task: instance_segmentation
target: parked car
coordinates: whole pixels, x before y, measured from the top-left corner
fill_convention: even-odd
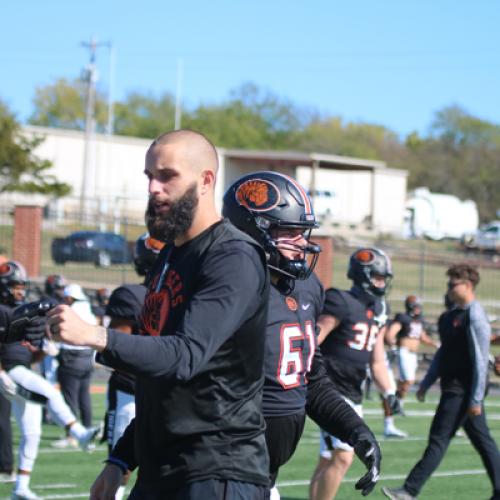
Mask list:
[[[462,243],[467,249],[491,252],[500,252],[500,221],[493,221],[483,226],[474,233],[464,236]]]
[[[52,258],[56,264],[64,264],[69,261],[80,262],[92,262],[99,267],[106,267],[116,263],[127,263],[131,262],[131,254],[129,245],[124,237],[110,232],[86,231],[75,232],[64,238],[54,238],[52,242],[51,249]]]

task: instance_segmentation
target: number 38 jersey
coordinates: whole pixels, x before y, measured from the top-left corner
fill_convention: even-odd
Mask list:
[[[317,342],[315,326],[322,308],[324,294],[322,286],[316,276],[312,274],[307,280],[296,280],[294,290],[288,295],[282,294],[275,286],[271,286],[270,290],[268,316],[266,332],[265,377],[263,400],[263,412],[265,417],[271,417],[292,415],[304,411],[306,398],[307,371],[310,371]]]
[[[344,291],[333,288],[327,289],[322,314],[334,316],[339,322],[336,328],[330,332],[322,344],[321,349],[329,375],[341,393],[357,404],[361,403],[362,397],[361,385],[366,376],[366,369],[380,329],[385,323],[387,319],[385,308],[385,303],[357,287],[353,287],[350,291]]]

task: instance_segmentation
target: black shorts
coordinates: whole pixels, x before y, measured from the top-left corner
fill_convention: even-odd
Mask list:
[[[152,491],[140,483],[136,483],[127,500],[236,500],[267,500],[269,497],[269,491],[268,487],[245,482],[228,480],[208,479],[201,481],[197,481],[180,486],[178,490],[166,492],[160,492]]]
[[[265,435],[270,461],[270,488],[274,486],[280,467],[286,463],[292,456],[303,432],[305,421],[305,413],[300,413],[281,417],[266,417],[266,430]]]

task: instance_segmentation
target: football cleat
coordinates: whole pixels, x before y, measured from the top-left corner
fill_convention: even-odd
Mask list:
[[[392,425],[393,426],[386,426],[384,430],[384,437],[386,438],[390,438],[403,439],[408,437],[408,434],[405,432]]]
[[[415,500],[417,497],[412,496],[404,487],[398,488],[392,488],[382,487],[382,492],[385,496],[391,500]]]
[[[26,489],[21,489],[13,491],[11,496],[11,500],[41,500],[41,498],[28,488],[24,488]]]
[[[86,432],[78,441],[78,443],[81,449],[88,452],[95,450],[95,445],[94,441],[95,441],[101,432],[100,426],[97,427],[93,427],[89,428]]]

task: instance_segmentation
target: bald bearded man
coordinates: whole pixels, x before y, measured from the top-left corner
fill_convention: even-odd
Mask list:
[[[137,375],[136,416],[112,451],[107,464],[91,489],[91,499],[96,500],[112,499],[124,473],[138,467],[138,478],[129,498],[136,500],[199,500],[261,500],[267,497],[269,467],[264,436],[264,421],[261,410],[263,383],[263,363],[269,282],[264,251],[256,242],[220,217],[215,207],[214,190],[217,168],[216,148],[202,135],[191,131],[176,131],[159,136],[147,151],[145,173],[149,181],[149,200],[146,218],[150,235],[168,243],[159,255],[150,280],[140,323],[141,335],[126,335],[84,323],[66,306],[59,306],[51,312],[48,322],[57,340],[76,345],[88,345],[99,351],[99,361],[113,368]]]

